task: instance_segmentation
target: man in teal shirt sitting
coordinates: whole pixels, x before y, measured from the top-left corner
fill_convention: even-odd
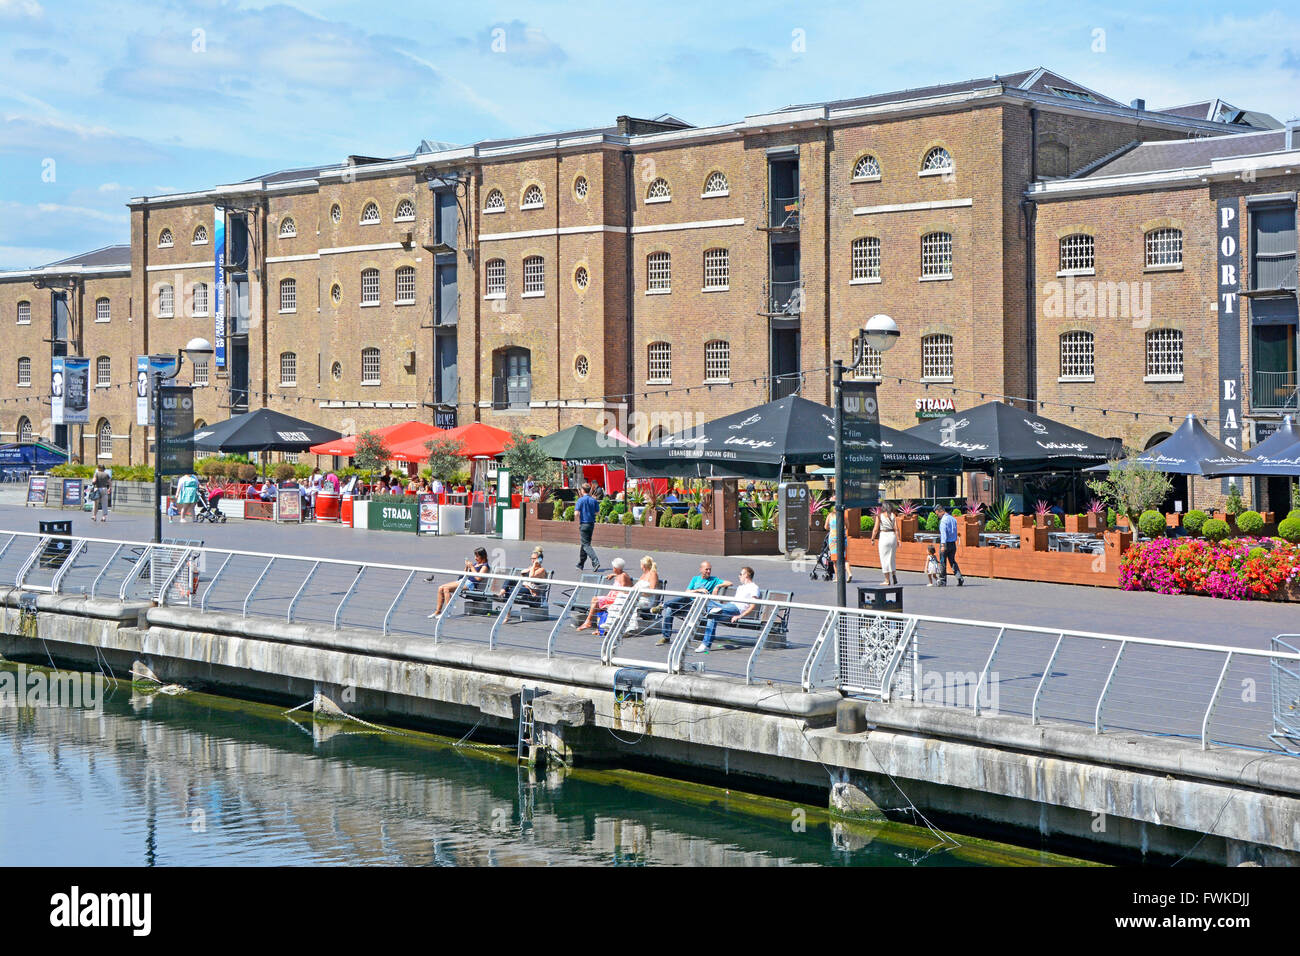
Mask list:
[[[709,595],[720,589],[730,587],[732,583],[713,576],[710,562],[706,560],[701,562],[698,574],[689,581],[687,588],[687,592]],[[661,637],[657,644],[668,644],[671,639],[673,617],[676,612],[692,604],[692,598],[684,597],[676,597],[664,601],[662,605],[661,626]]]

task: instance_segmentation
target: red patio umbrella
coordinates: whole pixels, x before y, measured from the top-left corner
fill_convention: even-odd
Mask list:
[[[463,445],[459,455],[466,458],[483,457],[498,457],[511,440],[510,432],[492,427],[478,421],[439,433],[436,437],[449,441],[458,441]],[[405,456],[398,460],[423,460],[428,458],[428,452],[424,445],[428,437],[418,440],[390,446],[395,458]]]
[[[418,441],[422,442],[443,431],[430,423],[411,420],[382,428],[373,429],[372,433],[383,437],[390,450],[397,445]],[[358,435],[351,435],[339,439],[312,446],[308,449],[313,454],[346,457],[354,456]]]

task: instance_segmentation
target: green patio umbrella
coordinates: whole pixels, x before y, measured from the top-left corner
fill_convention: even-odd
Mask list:
[[[587,426],[575,425],[556,433],[536,440],[538,446],[550,459],[566,461],[622,462],[626,451],[631,446],[620,440],[600,433]]]

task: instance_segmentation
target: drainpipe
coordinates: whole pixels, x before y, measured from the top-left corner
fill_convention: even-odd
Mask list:
[[[830,265],[831,249],[831,217],[830,210],[831,154],[833,150],[833,137],[831,129],[828,125],[825,131],[823,180],[824,184],[823,206],[824,220],[823,264],[824,284],[824,334],[825,344],[823,365],[827,368],[831,367],[832,344],[832,323]],[[825,387],[825,402],[832,405],[832,387],[831,376],[827,376]],[[802,386],[802,372],[799,385]]]
[[[564,408],[562,404],[563,358],[558,356],[562,337],[560,301],[562,287],[560,217],[561,179],[560,170],[562,159],[557,153],[555,161],[555,186],[554,193],[555,225],[556,229],[555,242],[556,293],[555,298],[556,345],[557,356],[556,367],[556,409],[555,430],[560,430]]]
[[[1032,198],[1026,197],[1021,201],[1021,209],[1024,217],[1026,286],[1025,291],[1026,321],[1026,397],[1032,400],[1037,399],[1036,298],[1035,238],[1036,204]],[[1030,139],[1029,184],[1034,184],[1037,176],[1037,150],[1038,132],[1037,128],[1038,110],[1030,107]],[[1029,409],[1035,412],[1036,405]]]
[[[624,165],[624,188],[625,264],[625,343],[626,363],[625,380],[628,391],[622,428],[627,429],[631,424],[631,415],[635,408],[634,381],[634,302],[633,285],[634,281],[633,248],[633,233],[634,158],[630,149],[621,153]]]

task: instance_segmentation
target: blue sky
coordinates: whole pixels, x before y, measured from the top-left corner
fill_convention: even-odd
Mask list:
[[[1010,2],[933,4],[740,2],[395,4],[342,2],[262,3],[227,0],[143,0],[123,5],[71,0],[0,0],[0,267],[26,267],[129,238],[125,199],[234,181],[278,168],[339,160],[348,154],[393,155],[412,151],[422,137],[453,142],[610,123],[619,114],[650,116],[667,111],[702,126],[793,103],[851,96],[1046,66],[1124,102],[1142,96],[1153,109],[1216,96],[1284,118],[1300,111],[1300,8],[1242,3],[1047,4]]]

